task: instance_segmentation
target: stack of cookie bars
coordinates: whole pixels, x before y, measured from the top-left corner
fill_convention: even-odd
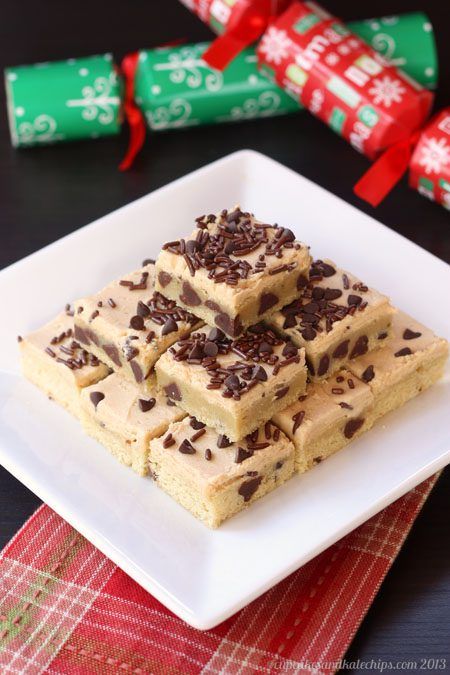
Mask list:
[[[305,472],[371,428],[377,420],[433,384],[442,375],[448,344],[414,319],[393,308],[387,298],[329,260],[312,260],[307,246],[297,240],[291,230],[257,221],[252,214],[236,209],[197,218],[194,232],[189,237],[165,244],[156,262],[144,261],[142,268],[112,283],[94,295],[77,301],[43,328],[19,340],[24,374],[79,419],[87,433],[104,445],[121,462],[132,467],[139,475],[150,475],[163,490],[212,528],[288,480],[296,472]]]

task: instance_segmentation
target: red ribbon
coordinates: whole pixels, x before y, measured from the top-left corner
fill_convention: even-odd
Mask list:
[[[122,171],[125,171],[129,169],[140,151],[145,141],[146,131],[144,116],[134,100],[135,78],[139,56],[138,51],[124,57],[122,61],[121,67],[125,82],[124,113],[129,126],[129,140],[126,153],[118,168]]]
[[[375,207],[384,199],[406,172],[410,163],[414,149],[421,135],[422,129],[414,131],[409,137],[396,143],[386,150],[373,164],[356,184],[353,189],[355,194]]]
[[[220,70],[224,69],[241,51],[254,42],[262,35],[265,30],[272,15],[270,8],[266,2],[262,2],[256,7],[255,3],[247,5],[243,12],[231,17],[225,33],[217,38],[205,52],[202,57],[210,67]]]

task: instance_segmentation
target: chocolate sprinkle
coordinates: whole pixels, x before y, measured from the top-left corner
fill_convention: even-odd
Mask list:
[[[212,457],[212,453],[210,449],[208,447],[205,451],[205,458],[207,461],[211,461]]]

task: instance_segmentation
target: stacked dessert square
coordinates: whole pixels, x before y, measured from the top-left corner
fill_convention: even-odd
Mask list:
[[[382,417],[434,383],[442,374],[449,345],[412,318],[392,307],[388,299],[328,259],[312,261],[308,246],[298,241],[290,229],[264,223],[237,208],[198,218],[192,235],[165,244],[155,264],[147,260],[141,269],[111,283],[98,293],[78,301],[41,330],[19,339],[24,373],[28,378],[80,419],[85,431],[109,449],[116,458],[143,476],[149,474],[164,491],[210,527],[214,527],[287,481],[296,472],[305,472],[371,428]]]

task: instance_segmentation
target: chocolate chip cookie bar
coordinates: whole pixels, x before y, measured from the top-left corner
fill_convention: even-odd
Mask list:
[[[270,318],[269,323],[276,331],[292,340],[297,346],[305,348],[307,364],[311,379],[318,380],[325,379],[352,360],[383,345],[389,337],[389,331],[394,311],[387,297],[368,287],[353,275],[339,268],[331,261],[316,260],[311,266],[309,278],[299,296],[295,300],[278,311]]]
[[[153,263],[148,265],[113,282],[94,295],[75,302],[75,338],[85,347],[114,370],[118,371],[125,377],[141,385],[145,389],[147,384],[151,389],[153,382],[147,382],[156,361],[163,352],[177,340],[203,324],[195,316],[154,290],[155,270]]]
[[[323,382],[312,382],[308,384],[306,394],[290,406],[273,416],[273,420],[294,443],[296,458],[296,471],[303,473],[345,446],[353,439],[358,437],[372,426],[373,420],[371,412],[375,400],[370,387],[353,375],[350,371],[344,369]]]
[[[73,318],[65,313],[61,313],[53,320],[41,328],[23,338],[19,338],[22,371],[27,378],[46,393],[48,397],[54,400],[71,412],[74,416],[79,417],[80,413],[79,393],[81,389],[99,381],[106,377],[110,371],[108,367],[99,361],[97,357],[90,353],[73,337]]]
[[[166,397],[155,391],[149,391],[144,397],[135,384],[114,372],[103,380],[84,389],[81,394],[81,420],[84,430],[108,449],[122,463],[129,466],[140,475],[146,475],[148,471],[149,444],[150,440],[165,433],[169,425],[183,418],[186,414],[175,406],[170,405]]]
[[[367,354],[349,363],[349,369],[360,379],[371,387],[374,397],[374,405],[371,415],[374,421],[402,405],[432,385],[442,376],[448,353],[448,342],[438,337],[429,329],[405,313],[398,311],[392,321],[392,339],[384,348]]]
[[[181,421],[171,425],[166,435],[150,442],[150,466],[152,475],[158,485],[185,508],[211,528],[217,528],[223,521],[247,507],[285,482],[294,473],[294,449],[292,444],[277,427],[269,422],[258,430],[238,443],[233,443],[194,418],[187,417]]]
[[[311,260],[307,246],[297,241],[291,230],[257,221],[253,215],[236,208],[231,211],[224,210],[218,215],[203,216],[197,219],[197,228],[188,238],[166,243],[156,262],[157,278],[155,288],[166,296],[204,320],[209,326],[216,326],[231,337],[238,337],[246,327],[257,323],[295,298],[307,279]]]
[[[350,361],[347,369],[343,369],[325,381],[308,383],[306,395],[292,405],[273,416],[273,420],[293,442],[296,450],[296,470],[302,472],[339,450],[373,426],[375,422],[434,384],[442,376],[448,353],[448,343],[443,339],[435,336],[433,332],[404,313],[399,311],[393,316],[391,340],[382,348]]]
[[[180,340],[161,357],[155,367],[159,388],[184,410],[235,442],[256,429],[276,412],[295,400],[305,391],[307,371],[305,365],[304,350],[296,347],[292,342],[283,339],[261,324],[249,328],[241,337],[233,340],[217,328],[192,333],[187,338]]]

